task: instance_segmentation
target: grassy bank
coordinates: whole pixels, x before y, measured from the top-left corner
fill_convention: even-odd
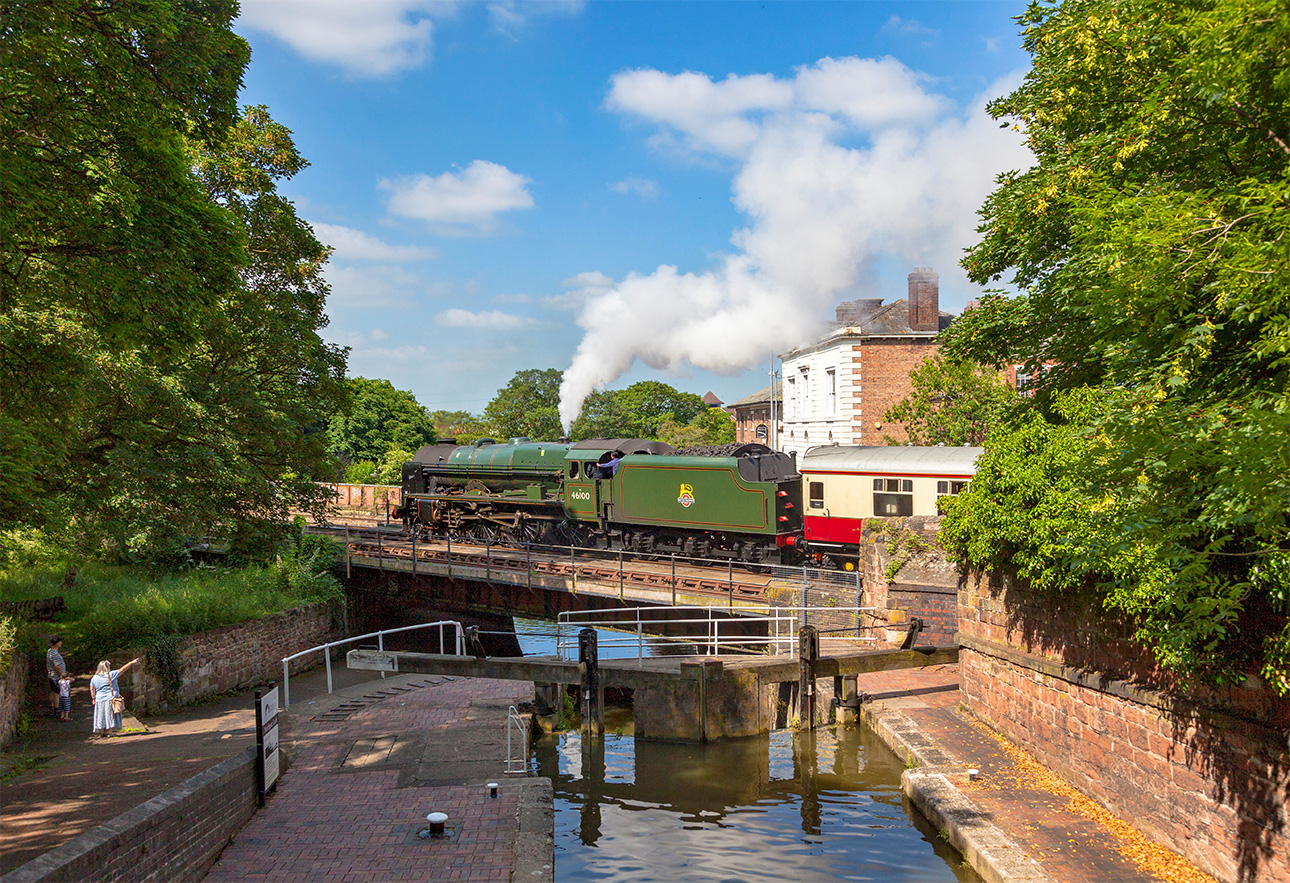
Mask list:
[[[343,598],[343,592],[329,569],[339,553],[338,545],[322,537],[306,537],[301,545],[290,548],[275,562],[231,567],[204,566],[172,572],[144,566],[114,566],[90,561],[72,570],[66,560],[10,562],[0,573],[0,601],[14,601],[63,596],[68,608],[53,621],[40,624],[43,631],[60,633],[65,639],[64,652],[73,671],[86,671],[98,661],[127,649],[146,647],[164,636],[181,636],[255,619],[304,604]]]

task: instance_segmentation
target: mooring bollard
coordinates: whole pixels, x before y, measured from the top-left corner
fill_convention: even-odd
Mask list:
[[[816,716],[815,673],[819,652],[819,640],[817,628],[806,624],[799,629],[799,703],[801,722],[800,726],[805,729],[814,729]]]
[[[599,736],[603,731],[603,691],[598,661],[598,636],[593,628],[582,628],[579,633],[579,665],[581,677],[581,694],[580,709],[582,720],[581,729],[584,734]]]

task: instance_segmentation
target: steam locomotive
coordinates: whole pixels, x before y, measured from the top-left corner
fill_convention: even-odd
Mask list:
[[[806,453],[799,472],[795,457],[754,443],[681,453],[661,442],[639,439],[598,439],[572,443],[537,442],[520,437],[501,444],[486,438],[469,445],[457,445],[450,439],[421,448],[403,468],[403,501],[397,513],[408,530],[501,544],[546,543],[737,561],[749,564],[812,562],[854,569],[864,519],[935,513],[937,497],[961,492],[970,480],[980,448],[824,447]]]

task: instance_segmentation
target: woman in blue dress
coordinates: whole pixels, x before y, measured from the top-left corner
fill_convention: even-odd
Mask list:
[[[137,658],[126,663],[119,670],[112,670],[110,662],[106,660],[101,661],[90,681],[90,691],[94,701],[93,722],[94,735],[110,736],[112,732],[122,727],[122,713],[112,711],[112,699],[120,694],[118,683],[119,675],[137,662]]]

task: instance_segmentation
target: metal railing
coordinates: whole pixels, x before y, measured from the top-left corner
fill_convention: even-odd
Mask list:
[[[454,637],[452,655],[465,655],[465,636],[463,627],[456,621],[437,621],[368,633],[316,646],[282,659],[283,669],[283,695],[282,708],[288,708],[290,703],[289,670],[292,661],[316,652],[323,652],[326,669],[327,694],[333,693],[333,683],[331,657],[332,648],[375,637],[377,641],[377,650],[384,651],[384,635],[430,628],[439,628],[439,654],[445,654],[445,629],[452,628],[455,632]]]
[[[515,706],[510,706],[507,719],[507,757],[505,773],[523,775],[529,773],[528,758],[530,739],[530,726],[528,718],[520,714]],[[513,734],[516,739],[513,743]]]
[[[563,659],[577,658],[578,632],[585,628],[595,628],[611,633],[598,641],[602,652],[623,647],[635,647],[637,660],[645,658],[646,636],[653,645],[669,642],[692,644],[702,648],[704,655],[762,652],[772,655],[795,655],[798,650],[797,632],[799,624],[807,624],[811,614],[855,614],[857,625],[845,630],[857,632],[878,626],[858,626],[861,613],[876,614],[876,607],[778,607],[766,605],[764,614],[746,613],[733,617],[717,616],[712,608],[700,606],[653,607],[565,612],[558,614],[556,637],[556,657]],[[869,643],[877,641],[877,637],[854,634],[846,636],[825,630],[820,636],[821,642]],[[747,634],[748,627],[765,624],[765,636]],[[679,626],[684,634],[658,634],[659,628],[675,631]],[[676,617],[677,612],[693,615]]]
[[[462,565],[455,560],[482,552],[485,559],[485,581],[490,581],[508,571],[524,575],[526,587],[533,589],[535,554],[569,565],[572,583],[589,577],[578,568],[616,565],[618,589],[621,599],[628,581],[624,571],[626,563],[661,566],[670,577],[660,588],[670,587],[674,603],[677,591],[686,589],[678,581],[678,568],[698,567],[725,573],[725,590],[730,608],[735,606],[737,586],[742,587],[750,581],[768,577],[781,584],[779,588],[800,592],[799,607],[806,607],[808,591],[854,594],[855,605],[859,606],[863,589],[863,574],[858,555],[851,570],[780,564],[769,562],[750,563],[728,557],[716,558],[688,557],[680,554],[587,548],[569,545],[528,542],[521,544],[495,544],[489,539],[422,534],[410,537],[412,574],[416,574],[418,565],[417,546],[425,550],[429,544],[440,543],[445,547],[447,574],[451,578]],[[403,558],[394,553],[395,544],[386,545],[387,538],[378,532],[367,541],[375,540],[377,567],[384,570],[386,559]],[[604,576],[600,574],[591,578],[612,584],[615,575]],[[346,564],[350,559],[348,530],[346,536]],[[467,546],[471,551],[463,552],[461,546]]]

